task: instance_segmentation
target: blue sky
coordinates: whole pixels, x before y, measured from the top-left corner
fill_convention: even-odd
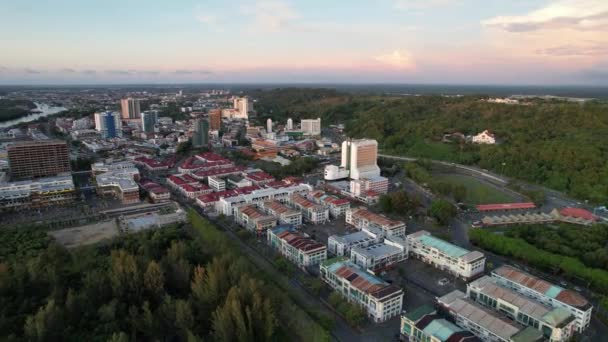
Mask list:
[[[602,0],[398,0],[306,1],[284,0],[209,1],[71,0],[43,1],[25,0],[0,0],[0,39],[3,49],[0,59],[0,84],[191,82],[344,82],[512,84],[608,84],[608,1]]]

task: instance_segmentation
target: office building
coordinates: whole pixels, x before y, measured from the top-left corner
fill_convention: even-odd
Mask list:
[[[144,111],[141,115],[141,119],[142,131],[148,133],[153,133],[155,129],[155,126],[158,122],[158,112],[156,111]]]
[[[484,276],[466,285],[467,287],[467,297],[473,301],[492,310],[497,311],[524,326],[530,326],[538,330],[546,340],[553,342],[564,342],[570,340],[576,330],[576,324],[574,316],[567,309],[560,307],[554,308],[550,307],[518,293],[499,284],[497,279],[488,276]]]
[[[349,175],[351,179],[371,178],[380,176],[380,169],[377,164],[377,152],[378,144],[376,140],[366,139],[361,139],[359,140],[346,140],[342,143],[341,158],[341,163],[340,167],[349,171]]]
[[[213,131],[216,131],[220,129],[221,125],[221,109],[211,109],[209,112],[209,129]]]
[[[267,241],[270,246],[277,250],[286,258],[302,269],[307,267],[317,265],[326,260],[327,256],[326,247],[322,244],[297,231],[290,225],[283,225],[267,230]]]
[[[38,177],[45,177],[57,175],[71,171],[68,146],[65,141],[57,140],[39,140],[35,141],[28,141],[16,143],[9,145],[7,151],[11,180],[20,180]]]
[[[397,286],[389,284],[382,280],[368,273],[347,259],[342,257],[336,257],[321,263],[320,268],[321,278],[333,289],[350,302],[352,302],[360,306],[366,311],[368,316],[375,322],[384,322],[395,316],[400,315],[402,308],[403,290]]]
[[[470,332],[460,327],[440,316],[434,307],[429,305],[424,305],[415,309],[402,314],[401,317],[400,332],[402,341],[419,342],[480,342],[482,341]]]
[[[531,342],[542,341],[542,335],[539,331],[532,327],[526,328],[497,313],[485,308],[466,297],[464,293],[458,290],[455,290],[437,299],[437,311],[447,316],[458,326],[469,331],[484,342],[521,342],[519,341]]]
[[[104,112],[95,113],[95,128],[100,134],[102,138],[113,138],[122,137],[122,121],[119,113],[115,112],[108,111]]]
[[[121,100],[121,107],[122,119],[127,120],[136,120],[140,119],[141,114],[140,107],[140,99],[126,98]]]
[[[72,202],[76,197],[74,184],[71,175],[64,175],[60,176],[38,178],[34,180],[29,180],[6,183],[0,183],[0,211],[12,211],[44,207],[64,204]]]
[[[273,128],[273,124],[272,119],[268,118],[267,121],[266,125],[266,129],[267,133],[271,133]]]
[[[569,311],[575,318],[577,331],[582,332],[589,327],[593,308],[590,302],[576,292],[562,288],[511,266],[503,266],[494,270],[491,275],[500,285],[513,290],[525,296],[533,299],[545,305],[556,308],[563,308]]]
[[[198,119],[194,121],[194,129],[192,137],[192,145],[195,147],[203,147],[209,145],[209,124],[208,120],[204,119]]]
[[[301,122],[301,131],[306,135],[317,136],[321,135],[321,120],[322,119],[319,118],[315,119],[302,119]]]
[[[293,130],[293,121],[290,117],[289,119],[288,117],[286,125],[286,130],[291,131]]]
[[[476,251],[470,251],[468,250],[432,236],[429,232],[423,230],[407,235],[406,240],[408,245],[409,253],[413,256],[439,269],[464,279],[471,279],[483,274],[485,267],[485,257],[483,253]]]
[[[351,208],[346,211],[345,219],[346,223],[352,225],[359,230],[371,227],[379,228],[382,232],[384,237],[396,237],[405,238],[406,230],[406,226],[404,222],[390,219],[384,216],[372,212],[365,208]]]
[[[302,214],[300,211],[292,209],[281,203],[277,201],[273,200],[274,201],[266,201],[261,204],[261,208],[268,214],[278,218],[280,224],[293,226],[297,227],[302,225]]]
[[[351,248],[350,258],[352,262],[362,268],[376,273],[389,267],[392,265],[407,259],[408,251],[406,241],[397,237],[393,237],[391,238],[385,238],[383,242],[363,247],[364,246],[359,246]]]

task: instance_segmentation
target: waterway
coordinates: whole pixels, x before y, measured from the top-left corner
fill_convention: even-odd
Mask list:
[[[52,106],[47,104],[41,103],[34,103],[38,107],[34,110],[40,111],[32,114],[8,121],[0,122],[0,129],[10,127],[18,124],[23,123],[34,121],[40,118],[55,114],[63,111],[68,110],[64,107],[58,106]]]

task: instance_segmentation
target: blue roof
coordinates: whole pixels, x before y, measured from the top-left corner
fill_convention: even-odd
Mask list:
[[[449,337],[458,332],[459,332],[464,330],[454,324],[444,319],[435,319],[424,328],[423,331],[427,336],[433,336],[443,341],[448,341]]]
[[[544,294],[552,298],[556,298],[563,290],[564,289],[560,287],[555,285],[551,285],[551,286]]]
[[[275,227],[270,229],[271,230],[273,234],[277,235],[285,231],[295,231],[295,229],[293,225],[279,225]]]

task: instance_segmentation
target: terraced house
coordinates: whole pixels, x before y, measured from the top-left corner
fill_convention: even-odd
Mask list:
[[[254,205],[248,204],[250,205],[243,205],[235,208],[235,219],[237,223],[248,230],[252,231],[258,235],[262,235],[266,234],[267,230],[276,226],[276,219],[274,216],[268,215],[259,209]]]
[[[319,224],[327,222],[329,219],[329,211],[327,207],[323,205],[317,204],[297,193],[293,193],[290,197],[289,201],[292,206],[297,209],[301,211],[304,219],[309,222],[315,224]]]
[[[316,265],[326,260],[327,256],[326,246],[316,241],[301,233],[295,231],[294,227],[290,225],[283,225],[269,229],[267,235],[267,241],[269,245],[279,251],[282,255],[302,269],[311,266]]]
[[[464,329],[459,327],[453,323],[438,315],[434,307],[429,305],[425,305],[401,315],[400,333],[403,340],[414,342],[479,342],[482,341],[470,332]]]
[[[261,204],[261,208],[268,214],[277,217],[280,224],[286,224],[291,225],[298,226],[302,225],[302,214],[300,211],[292,209],[281,203],[273,200],[274,201],[266,201]]]
[[[405,238],[406,230],[406,226],[404,222],[400,221],[392,220],[382,215],[376,214],[364,208],[351,208],[346,211],[345,219],[347,224],[349,224],[360,230],[371,226],[381,229],[385,237],[398,237]]]
[[[383,322],[391,318],[400,314],[402,309],[403,290],[397,286],[389,284],[382,280],[368,273],[344,257],[337,257],[323,262],[320,266],[321,278],[333,289],[338,292],[349,301],[358,304],[366,310],[368,316],[375,322]]]

